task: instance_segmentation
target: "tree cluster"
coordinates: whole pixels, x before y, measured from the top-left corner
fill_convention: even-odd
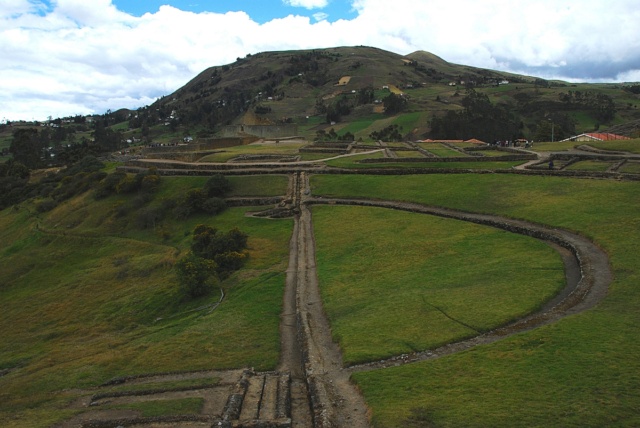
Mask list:
[[[379,131],[372,132],[369,136],[372,140],[376,141],[399,142],[404,140],[402,133],[402,127],[396,124],[385,127]]]
[[[232,229],[226,233],[222,233],[215,228],[204,225],[197,225],[193,232],[191,248],[187,255],[178,261],[175,266],[181,288],[188,297],[197,298],[209,294],[213,287],[232,273],[242,267],[248,257],[247,248],[248,235],[236,228]]]
[[[601,121],[606,122],[611,120],[614,118],[617,111],[613,100],[609,95],[598,93],[591,91],[569,91],[566,93],[560,93],[559,98],[561,102],[568,106],[577,105],[591,110],[596,118]]]
[[[216,215],[226,209],[226,204],[223,198],[231,189],[231,183],[222,175],[218,174],[209,178],[202,188],[189,190],[181,200],[177,202],[174,212],[178,219],[185,219],[196,213],[203,213],[211,215]]]
[[[383,103],[385,110],[385,114],[390,115],[394,115],[399,113],[403,111],[406,107],[408,103],[406,97],[392,93],[383,99]]]
[[[336,142],[340,141],[351,142],[355,140],[355,136],[351,132],[347,132],[341,135],[336,132],[332,127],[328,133],[324,130],[320,130],[316,131],[316,137],[313,141],[320,142]]]
[[[479,93],[470,88],[462,102],[464,110],[460,111],[448,111],[443,117],[434,116],[431,121],[430,137],[441,139],[461,139],[465,140],[475,138],[486,141],[511,140],[518,138],[522,131],[523,125],[505,105],[493,105],[486,94]]]

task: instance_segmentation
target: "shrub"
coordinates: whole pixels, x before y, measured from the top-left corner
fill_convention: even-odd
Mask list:
[[[217,264],[212,260],[204,259],[195,255],[190,251],[186,256],[179,260],[175,265],[176,270],[180,285],[184,293],[191,298],[201,297],[209,294],[214,287],[219,281],[216,274]]]
[[[137,227],[141,229],[154,228],[163,220],[165,212],[162,207],[145,207],[140,210],[137,214],[135,223]]]
[[[139,182],[135,176],[125,176],[116,186],[116,190],[118,194],[131,193],[138,190],[139,186]]]
[[[229,251],[224,253],[216,255],[214,259],[218,267],[218,274],[221,278],[225,278],[231,273],[235,271],[240,269],[244,264],[248,256],[246,252],[241,253],[233,251]]]
[[[231,190],[231,184],[225,176],[217,174],[208,179],[205,184],[203,189],[207,196],[212,197],[222,197]]]
[[[225,210],[226,208],[226,204],[224,200],[216,197],[213,197],[208,199],[203,203],[201,208],[204,212],[208,214],[215,215]]]
[[[96,188],[95,195],[94,195],[96,199],[104,198],[108,196],[117,192],[117,186],[127,175],[123,172],[117,171],[113,173],[106,176],[99,184]]]
[[[36,210],[41,213],[47,212],[52,210],[53,209],[57,206],[57,202],[51,198],[49,198],[41,202],[36,205]]]

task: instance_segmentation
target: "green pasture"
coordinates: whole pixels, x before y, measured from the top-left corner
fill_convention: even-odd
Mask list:
[[[497,150],[483,150],[477,152],[487,157],[491,157],[508,156],[509,154],[508,152]]]
[[[533,151],[542,152],[553,152],[566,151],[571,150],[584,143],[572,141],[568,141],[564,142],[534,142],[532,149]]]
[[[447,147],[441,146],[435,146],[426,148],[426,150],[438,157],[463,157],[467,155]]]
[[[354,378],[371,408],[375,427],[419,426],[470,427],[567,427],[636,426],[640,424],[640,360],[636,357],[640,352],[638,313],[640,269],[636,256],[640,250],[640,203],[637,198],[640,183],[634,182],[562,178],[460,174],[407,176],[392,178],[361,175],[346,178],[331,176],[314,176],[311,183],[315,195],[342,197],[373,197],[382,199],[405,200],[475,212],[492,213],[572,230],[591,238],[609,254],[615,277],[606,299],[594,309],[564,319],[559,322],[488,345],[432,361],[389,369],[355,374]],[[457,263],[456,270],[465,264]]]
[[[223,368],[254,367],[260,370],[275,369],[279,356],[279,321],[292,220],[273,221],[244,216],[246,212],[264,208],[232,208],[215,217],[198,215],[181,222],[168,218],[162,226],[164,233],[154,229],[140,230],[134,227],[136,208],[119,215],[119,206],[128,203],[122,195],[95,201],[89,192],[73,199],[46,214],[36,215],[29,202],[0,212],[0,269],[3,273],[0,285],[0,328],[4,334],[0,346],[0,368],[11,372],[0,378],[0,425],[10,427],[45,427],[73,415],[67,406],[78,394],[66,390],[96,386],[114,377],[147,373]],[[188,248],[193,228],[200,223],[208,224],[224,231],[237,227],[249,235],[249,258],[243,269],[220,283],[226,297],[214,311],[212,305],[221,299],[221,291],[217,290],[208,297],[187,301],[180,292],[172,265]],[[204,183],[203,177],[164,179],[157,197],[173,197]],[[238,195],[268,194],[253,178],[233,177]],[[268,178],[277,195],[286,186],[286,177]]]
[[[198,414],[202,409],[204,405],[204,398],[183,398],[181,399],[154,401],[147,401],[123,404],[107,404],[99,407],[102,409],[132,410],[137,412],[141,418],[179,415]]]
[[[614,162],[594,161],[590,160],[583,161],[579,161],[572,164],[565,168],[565,170],[575,170],[588,171],[603,172],[607,171],[607,170],[616,163]]]
[[[464,222],[380,208],[318,206],[313,208],[314,226],[317,249],[318,272],[325,309],[330,319],[334,338],[341,346],[345,363],[349,365],[437,347],[485,332],[528,314],[557,293],[564,283],[564,271],[560,256],[548,246],[534,239]]]
[[[626,140],[610,141],[594,142],[584,143],[595,148],[602,150],[619,151],[632,153],[636,154],[640,154],[640,139],[636,139],[632,140]]]
[[[619,172],[625,173],[636,174],[640,174],[640,162],[634,161],[629,161],[622,165],[622,166],[619,170]]]
[[[420,152],[416,150],[396,150],[394,152],[398,158],[424,158],[424,155]]]
[[[306,143],[281,141],[280,143],[256,144],[257,143],[246,145],[229,147],[223,149],[219,152],[206,156],[199,160],[201,162],[225,163],[232,159],[241,155],[285,155],[289,156],[299,154],[299,148],[309,144]]]
[[[455,162],[451,161],[447,162],[428,161],[422,162],[402,162],[402,159],[398,159],[397,162],[371,163],[360,163],[360,159],[371,159],[384,158],[383,152],[373,154],[352,156],[331,160],[326,162],[327,165],[340,168],[364,169],[373,168],[404,169],[460,169],[483,170],[509,169],[522,163],[521,161],[497,161]]]

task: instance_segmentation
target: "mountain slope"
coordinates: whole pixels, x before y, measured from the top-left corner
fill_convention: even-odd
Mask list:
[[[522,124],[522,136],[533,136],[540,121],[551,118],[558,129],[566,133],[590,131],[604,125],[620,123],[640,118],[638,96],[624,90],[618,85],[575,85],[450,63],[428,52],[420,51],[404,56],[372,47],[357,46],[312,50],[266,52],[239,58],[232,64],[208,68],[176,92],[157,101],[150,109],[143,111],[141,119],[154,123],[175,119],[176,124],[186,127],[202,126],[212,132],[228,124],[262,124],[295,123],[306,126],[309,117],[316,115],[315,126],[302,129],[308,137],[323,123],[334,122],[338,129],[365,117],[372,121],[383,119],[381,101],[391,93],[402,94],[408,101],[406,110],[419,117],[412,126],[415,135],[427,135],[430,131],[429,120],[434,114],[440,116],[451,110],[458,111],[463,108],[463,98],[469,88],[487,94],[491,102],[507,107]],[[611,107],[617,111],[603,120],[598,114],[598,106],[565,101],[567,92],[589,93],[594,101],[598,96],[611,98]],[[340,108],[337,120],[327,113]]]

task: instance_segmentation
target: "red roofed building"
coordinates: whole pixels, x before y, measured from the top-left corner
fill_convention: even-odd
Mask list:
[[[626,140],[632,139],[630,137],[609,133],[586,133],[568,138],[561,141],[573,141],[584,142],[603,141]]]

